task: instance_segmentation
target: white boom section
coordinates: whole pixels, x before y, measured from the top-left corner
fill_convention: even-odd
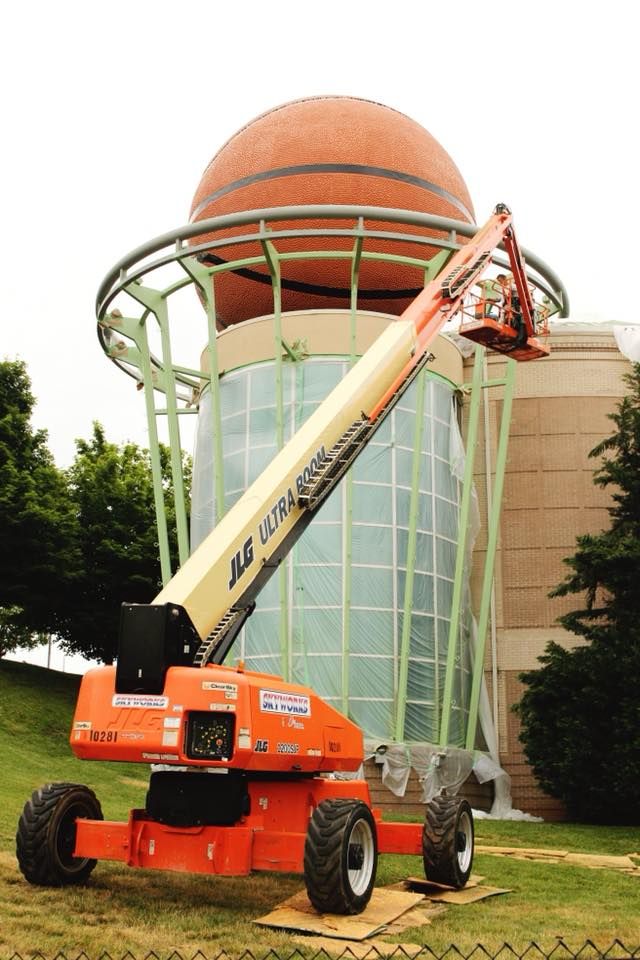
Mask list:
[[[429,347],[446,321],[456,312],[463,298],[490,260],[490,252],[501,242],[512,221],[508,209],[499,207],[484,227],[454,256],[441,275],[429,283],[399,319],[391,324],[280,452],[157,596],[153,604],[177,603],[184,607],[201,639],[207,639],[236,606],[246,606],[305,526],[313,509],[303,490],[331,457],[331,451],[355,422],[375,424],[381,420],[425,358]]]
[[[155,604],[170,602],[184,605],[199,635],[204,639],[247,589],[249,582],[271,558],[304,511],[297,503],[300,489],[352,422],[361,418],[363,411],[371,410],[381,395],[381,386],[392,382],[410,359],[416,338],[414,324],[399,320],[391,324],[224,517],[156,598]]]

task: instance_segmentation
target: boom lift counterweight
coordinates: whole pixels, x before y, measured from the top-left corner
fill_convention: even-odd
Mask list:
[[[523,360],[549,352],[535,338],[535,311],[508,209],[500,205],[484,227],[452,257],[445,274],[435,278],[385,331],[149,605],[123,605],[118,665],[91,670],[83,678],[71,734],[71,749],[82,759],[119,760],[155,764],[144,810],[133,810],[127,823],[105,822],[93,792],[76,784],[50,784],[33,794],[20,820],[17,842],[19,865],[29,882],[54,885],[83,882],[101,857],[137,866],[230,875],[262,869],[303,872],[310,900],[321,911],[355,913],[365,908],[374,885],[378,852],[422,854],[428,879],[462,887],[470,875],[473,853],[473,820],[467,802],[441,795],[428,806],[425,824],[390,824],[372,811],[366,781],[332,779],[334,773],[358,771],[363,759],[362,733],[357,726],[305,687],[286,683],[277,677],[222,665],[260,590],[415,377],[432,358],[430,347],[445,323],[459,311],[501,242],[506,250],[520,302],[524,337],[504,321],[486,321],[474,338]]]

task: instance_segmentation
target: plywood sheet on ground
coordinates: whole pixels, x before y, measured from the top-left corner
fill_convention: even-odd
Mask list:
[[[567,863],[594,869],[612,869],[619,870],[632,874],[640,873],[640,867],[632,860],[630,855],[618,856],[595,854],[571,853],[565,850],[555,850],[547,848],[496,847],[475,845],[475,852],[524,860]]]
[[[640,872],[640,869],[629,856],[615,856],[588,854],[569,853],[566,858],[566,862],[574,863],[578,865],[598,869],[608,868],[611,869],[636,871]]]
[[[430,889],[451,890],[449,886],[438,884],[423,877],[411,877],[393,884],[387,885],[385,889],[389,889],[406,890],[409,883],[416,891],[421,890],[423,886]],[[484,876],[472,874],[466,884],[466,889],[477,886],[485,880]]]
[[[293,940],[316,951],[325,951],[332,956],[349,958],[353,957],[357,960],[374,960],[378,956],[396,956],[400,958],[418,956],[424,948],[420,945],[411,943],[392,943],[376,939],[368,939],[364,941],[356,942],[351,940],[314,936],[296,936]]]
[[[475,853],[487,854],[499,856],[511,856],[524,858],[547,859],[554,859],[556,860],[565,858],[568,854],[568,850],[556,850],[548,848],[533,848],[517,847],[495,846],[486,846],[475,844],[474,849]]]
[[[427,926],[431,924],[433,920],[447,912],[447,908],[445,904],[440,904],[425,900],[425,901],[407,911],[391,923],[387,925],[385,935],[397,935],[409,928]]]
[[[361,914],[354,916],[346,916],[330,914],[319,914],[310,903],[305,892],[300,892],[279,905],[267,915],[253,921],[257,924],[266,926],[318,934],[326,937],[362,941],[382,931],[398,917],[424,899],[422,894],[377,888],[373,892],[370,903]]]
[[[431,901],[436,902],[464,905],[494,896],[507,893],[512,891],[506,888],[497,888],[477,883],[469,883],[464,889],[456,890],[439,885],[423,879],[410,877],[405,882],[410,888],[423,893],[425,897]]]
[[[511,888],[497,888],[481,885],[471,888],[464,888],[460,890],[444,890],[432,893],[427,893],[426,895],[431,901],[460,905],[467,905],[491,897],[512,892]]]

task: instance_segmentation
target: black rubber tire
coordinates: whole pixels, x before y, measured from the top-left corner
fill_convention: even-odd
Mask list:
[[[441,795],[433,798],[427,806],[422,838],[424,871],[428,880],[460,889],[465,886],[471,873],[473,861],[474,832],[472,811],[468,802],[460,798]]]
[[[16,839],[16,850],[19,867],[24,876],[31,884],[45,886],[58,886],[84,883],[96,865],[95,859],[73,857],[76,833],[76,818],[102,820],[103,816],[100,804],[93,792],[85,786],[71,783],[53,783],[47,784],[35,791],[25,806],[19,821]]]
[[[362,912],[370,900],[376,876],[378,854],[376,825],[370,809],[363,801],[352,799],[331,799],[322,801],[314,811],[307,832],[304,854],[304,878],[310,902],[320,913],[355,914]]]

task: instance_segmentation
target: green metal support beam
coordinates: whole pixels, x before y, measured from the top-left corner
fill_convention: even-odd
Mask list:
[[[122,340],[110,341],[109,354],[123,359],[140,371],[140,382],[143,387],[149,437],[150,453],[161,575],[163,585],[168,582],[172,574],[167,520],[165,507],[159,441],[157,430],[157,416],[159,411],[155,407],[155,390],[157,386],[157,378],[152,368],[145,318],[126,317],[116,310],[102,321],[103,326],[117,336],[123,336],[134,343],[134,347],[129,346]]]
[[[278,251],[270,240],[261,240],[265,260],[271,276],[273,296],[273,307],[275,382],[276,437],[277,450],[280,451],[284,445],[283,357],[284,342],[282,332],[282,295],[280,261]],[[280,617],[279,618],[279,632],[281,669],[283,677],[287,681],[291,679],[291,662],[289,638],[289,612],[287,574],[287,561],[281,563],[278,572]]]
[[[407,694],[412,618],[415,567],[417,544],[417,527],[419,500],[420,465],[422,454],[422,442],[425,416],[426,375],[424,369],[418,376],[416,384],[416,409],[414,429],[412,467],[406,571],[398,684],[396,700],[395,736],[396,742],[403,742],[405,737],[406,698]]]
[[[483,348],[476,345],[467,433],[467,442],[463,488],[458,521],[458,536],[450,626],[448,638],[447,659],[444,683],[440,732],[440,745],[445,746],[449,743],[451,716],[453,708],[453,691],[457,656],[460,640],[461,609],[463,593],[463,582],[467,550],[467,539],[473,484],[473,473],[478,431],[482,376]]]
[[[224,457],[221,412],[221,403],[217,341],[217,320],[215,304],[215,282],[211,271],[205,267],[194,257],[182,259],[181,264],[186,273],[191,277],[197,285],[204,302],[207,318],[207,348],[210,371],[210,390],[212,410],[212,418],[211,422],[214,475],[215,520],[218,524],[225,513],[224,480]]]
[[[343,506],[343,549],[342,553],[343,583],[342,587],[343,605],[341,680],[341,711],[348,716],[349,704],[351,633],[352,558],[353,544],[353,471],[349,469],[344,483]],[[349,366],[353,367],[357,360],[357,305],[360,263],[362,255],[363,237],[356,237],[352,251],[350,283],[350,314],[349,318],[350,328],[350,349]]]
[[[430,259],[425,269],[425,275],[424,284],[425,286],[438,275],[443,268],[452,257],[455,250],[444,249]]]
[[[139,341],[142,365],[143,384],[148,427],[154,496],[162,581],[165,586],[172,576],[167,522],[163,488],[163,482],[156,414],[155,409],[155,395],[146,326],[141,324]]]
[[[473,677],[466,740],[466,749],[471,750],[475,749],[480,692],[484,671],[484,658],[491,603],[492,586],[495,567],[495,558],[499,534],[499,525],[505,477],[512,405],[515,382],[516,361],[507,358],[502,411],[496,461],[492,503],[488,524],[487,543],[477,635],[477,642],[474,656]]]
[[[167,405],[167,420],[169,435],[170,457],[174,494],[179,561],[182,565],[189,556],[189,541],[186,518],[187,514],[185,499],[179,424],[177,414],[177,403],[175,373],[172,361],[167,302],[162,292],[133,281],[127,288],[127,292],[147,308],[155,317],[160,330],[162,350],[163,370],[165,378],[164,386]]]

